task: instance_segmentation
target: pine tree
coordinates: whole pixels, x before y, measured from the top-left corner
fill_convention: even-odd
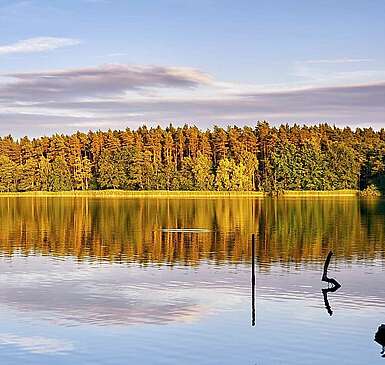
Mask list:
[[[197,190],[212,190],[214,181],[214,175],[212,171],[212,165],[211,161],[208,157],[203,154],[199,152],[195,160],[192,160],[191,163],[193,178],[194,188]]]
[[[46,157],[42,156],[41,156],[38,162],[38,190],[47,191],[51,190],[50,187],[50,183],[51,165],[49,161]]]
[[[18,180],[19,176],[19,170],[17,164],[11,160],[8,156],[0,155],[0,191],[5,192],[12,192],[17,191]]]
[[[24,164],[20,166],[21,170],[19,183],[18,190],[21,191],[31,191],[38,190],[40,185],[39,176],[39,166],[37,161],[33,158],[29,158]]]
[[[75,187],[72,184],[72,178],[71,173],[65,160],[62,156],[58,156],[51,164],[50,186],[50,190],[55,191],[62,191],[71,190]]]

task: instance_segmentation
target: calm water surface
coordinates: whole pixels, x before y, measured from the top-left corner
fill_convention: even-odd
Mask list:
[[[0,198],[0,360],[2,364],[106,364],[385,364],[380,354],[381,346],[373,341],[378,325],[385,322],[385,201],[363,201],[356,199],[284,199],[280,200],[236,199],[107,199],[85,198]],[[330,249],[334,252],[328,273],[343,285],[340,289],[324,297],[322,290],[326,285],[320,281],[324,259]],[[252,326],[251,279],[251,233],[256,233],[256,279],[255,326]]]

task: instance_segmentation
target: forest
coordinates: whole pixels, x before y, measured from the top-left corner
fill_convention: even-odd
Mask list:
[[[286,190],[325,190],[356,189],[379,193],[385,189],[385,128],[378,131],[368,128],[339,128],[324,123],[314,126],[284,125],[274,127],[265,122],[259,122],[252,126],[223,128],[216,126],[207,130],[201,130],[194,126],[151,128],[142,126],[135,130],[127,129],[123,131],[116,130],[80,132],[70,135],[57,134],[49,137],[14,139],[11,135],[0,138],[0,191],[5,192],[120,189],[131,190],[159,190],[248,191],[280,192]]]

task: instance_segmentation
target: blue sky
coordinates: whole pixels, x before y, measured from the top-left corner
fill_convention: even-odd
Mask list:
[[[0,134],[37,135],[78,130],[136,127],[145,122],[149,125],[192,122],[204,128],[217,124],[251,124],[258,120],[269,120],[273,124],[296,122],[310,124],[326,121],[340,126],[365,127],[370,125],[376,128],[385,126],[385,1],[246,1],[160,0],[156,1],[84,0],[70,1],[0,0]]]

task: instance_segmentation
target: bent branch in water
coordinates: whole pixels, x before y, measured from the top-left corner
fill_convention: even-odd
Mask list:
[[[331,256],[333,255],[333,251],[329,251],[328,255],[325,261],[322,278],[321,280],[332,284],[337,288],[336,290],[341,287],[341,283],[340,285],[334,278],[328,278],[327,273],[330,262]]]
[[[329,303],[328,298],[327,296],[329,292],[334,292],[338,290],[341,286],[334,278],[328,278],[327,273],[331,258],[334,252],[330,251],[329,252],[325,261],[322,278],[321,280],[331,284],[333,285],[330,289],[329,287],[326,289],[322,289],[322,291],[325,307],[327,310],[330,316],[334,313],[333,312]]]

